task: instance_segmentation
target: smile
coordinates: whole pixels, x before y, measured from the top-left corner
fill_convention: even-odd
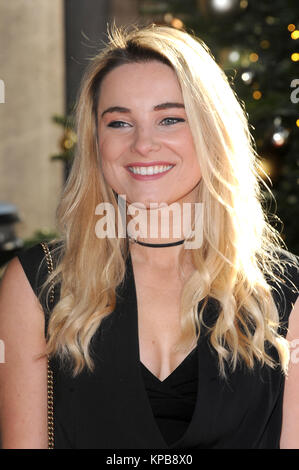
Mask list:
[[[163,166],[157,165],[153,166],[149,166],[145,167],[140,166],[132,167],[128,167],[129,171],[134,174],[147,176],[145,175],[154,175],[158,174],[163,173],[171,169],[175,165],[165,165]]]

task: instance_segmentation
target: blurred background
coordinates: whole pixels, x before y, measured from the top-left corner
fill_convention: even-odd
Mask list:
[[[82,75],[91,57],[99,51],[107,39],[107,23],[114,21],[119,26],[133,23],[144,25],[151,23],[171,25],[194,33],[206,42],[216,60],[226,73],[241,102],[244,102],[258,153],[265,172],[271,180],[261,174],[274,195],[276,203],[267,197],[266,204],[270,222],[281,234],[290,251],[299,255],[299,108],[299,0],[43,0],[0,0],[0,265],[0,270],[22,247],[55,237],[55,212],[64,183],[71,167],[76,141],[72,113]]]

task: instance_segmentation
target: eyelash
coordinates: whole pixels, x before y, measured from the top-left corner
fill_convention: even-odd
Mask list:
[[[108,127],[117,128],[121,128],[125,126],[119,125],[120,126],[115,126],[115,124],[128,124],[123,121],[113,121],[108,124]],[[176,121],[176,123],[175,124],[179,122],[185,122],[185,119],[181,118],[175,118],[167,117],[169,118],[164,118],[161,122],[165,121],[166,120]]]

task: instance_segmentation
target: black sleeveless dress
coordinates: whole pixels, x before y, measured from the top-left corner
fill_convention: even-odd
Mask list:
[[[228,381],[219,377],[216,353],[209,343],[207,333],[204,327],[196,347],[174,371],[162,382],[140,362],[139,352],[137,299],[131,257],[128,256],[125,282],[117,289],[117,302],[115,310],[104,320],[91,341],[91,347],[95,368],[92,374],[86,369],[76,377],[72,377],[70,370],[55,357],[50,360],[54,376],[54,410],[55,448],[124,449],[164,449],[279,448],[282,418],[282,407],[284,378],[280,370],[257,364],[252,372],[240,363],[234,373],[228,373]],[[298,296],[299,280],[299,269],[290,268],[278,288],[274,284],[272,294],[278,307],[282,323],[281,334],[286,335],[289,315]],[[39,294],[41,286],[47,276],[47,268],[42,247],[38,244],[20,253],[18,257],[35,294]],[[210,297],[204,312],[206,325],[212,325],[217,317],[218,302]],[[41,301],[45,312],[45,329],[47,330],[49,316],[44,297]],[[299,267],[299,258],[283,250],[282,255],[297,260]],[[59,287],[55,290],[54,303],[59,300]],[[271,347],[268,352],[277,359],[277,352]],[[295,284],[296,290],[289,280]]]

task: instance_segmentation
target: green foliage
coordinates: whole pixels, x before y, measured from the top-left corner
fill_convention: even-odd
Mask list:
[[[63,128],[63,134],[60,142],[60,146],[61,152],[51,156],[50,158],[53,160],[59,160],[63,161],[66,165],[70,165],[73,159],[76,145],[77,137],[74,129],[75,125],[74,124],[74,120],[73,116],[66,116],[54,115],[52,118],[53,122],[57,124]]]

